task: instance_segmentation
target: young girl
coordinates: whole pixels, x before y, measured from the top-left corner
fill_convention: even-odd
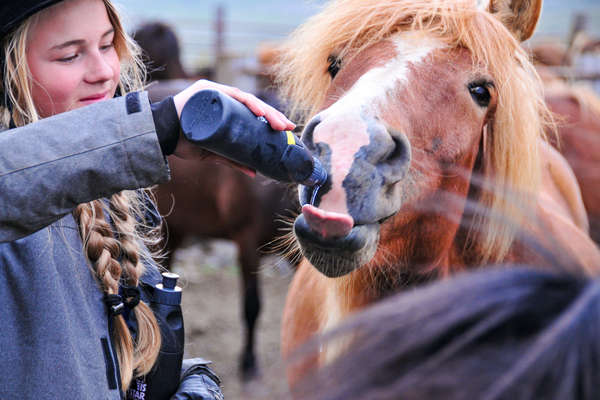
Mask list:
[[[275,130],[292,129],[293,125],[279,112],[240,90],[201,80],[172,98],[151,106],[142,88],[144,76],[136,45],[127,37],[110,0],[6,0],[0,5],[1,53],[0,117],[6,130],[0,133],[0,290],[2,294],[0,346],[5,364],[0,379],[0,398],[121,399],[133,380],[161,369],[156,363],[162,340],[169,336],[148,305],[152,294],[149,289],[161,279],[147,247],[152,241],[147,195],[138,189],[169,180],[165,155],[174,154],[183,157],[208,157],[180,136],[178,116],[186,102],[196,91],[208,88],[220,90],[246,104],[256,115],[264,115]],[[217,380],[203,365],[196,365],[183,374],[179,395],[197,398],[220,398]],[[132,393],[143,399],[144,384],[139,384]]]

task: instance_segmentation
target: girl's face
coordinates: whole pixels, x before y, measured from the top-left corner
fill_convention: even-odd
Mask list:
[[[66,0],[43,11],[37,23],[33,24],[27,44],[27,62],[32,75],[32,94],[35,105],[40,117],[47,117],[113,97],[119,81],[120,69],[120,62],[113,43],[114,31],[102,0]]]

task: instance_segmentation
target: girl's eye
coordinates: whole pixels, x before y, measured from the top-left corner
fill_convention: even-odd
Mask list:
[[[99,48],[103,51],[104,51],[108,50],[114,47],[114,43],[111,42],[110,44],[104,45]]]
[[[468,85],[469,91],[473,99],[479,106],[484,107],[488,107],[491,100],[491,96],[490,92],[488,88],[493,87],[493,83],[488,81],[478,82],[474,82]]]
[[[65,57],[58,59],[58,61],[63,62],[70,62],[74,60],[78,57],[78,54],[73,54],[75,55]]]

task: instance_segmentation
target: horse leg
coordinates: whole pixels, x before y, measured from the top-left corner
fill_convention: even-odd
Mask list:
[[[256,323],[259,315],[261,306],[259,282],[259,266],[260,258],[257,249],[257,245],[254,240],[237,240],[239,251],[239,260],[241,269],[242,281],[242,293],[243,315],[245,326],[245,342],[240,361],[240,370],[241,376],[244,381],[250,380],[258,376],[258,366],[254,351]]]

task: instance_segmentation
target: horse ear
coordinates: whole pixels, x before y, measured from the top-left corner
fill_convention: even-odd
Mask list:
[[[477,0],[480,7],[485,7],[488,11],[496,16],[520,41],[524,41],[531,37],[535,29],[541,13],[542,5],[543,0]]]

